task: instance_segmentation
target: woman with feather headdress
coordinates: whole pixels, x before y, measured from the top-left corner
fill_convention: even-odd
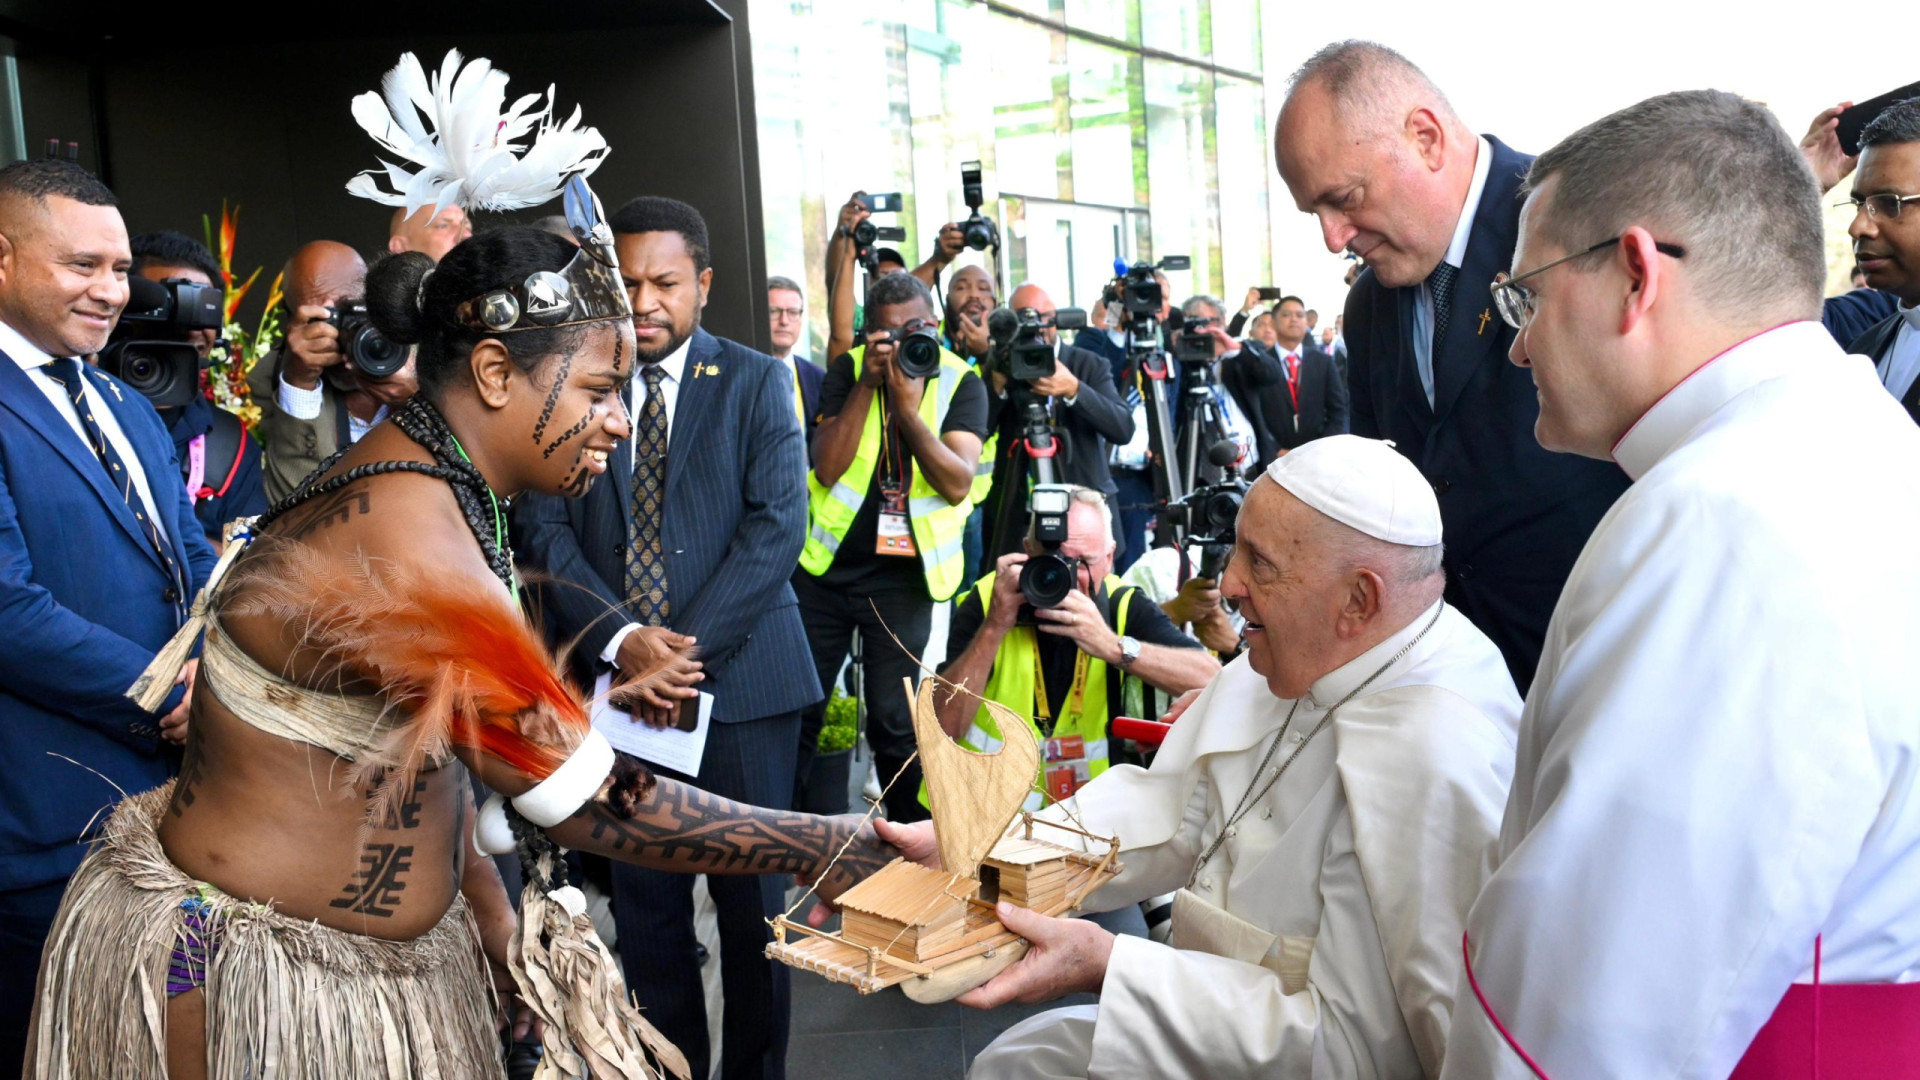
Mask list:
[[[187,627],[132,692],[162,695],[205,626],[184,762],[177,781],[123,801],[70,884],[44,955],[27,1067],[30,1078],[501,1077],[489,982],[545,1021],[543,1076],[633,1080],[686,1072],[684,1059],[627,1004],[621,979],[564,878],[555,844],[655,867],[709,873],[792,873],[818,878],[830,897],[882,863],[884,849],[857,817],[823,818],[730,804],[616,756],[589,724],[585,707],[521,612],[504,517],[510,496],[528,490],[578,495],[593,484],[631,428],[619,394],[633,372],[634,331],[608,233],[582,177],[565,180],[568,215],[581,246],[533,228],[500,228],[460,243],[439,264],[412,252],[378,263],[367,280],[368,312],[385,335],[416,347],[421,391],[385,423],[329,462],[232,544]],[[622,692],[654,700],[692,697],[698,662],[671,658]],[[491,861],[474,855],[518,848],[530,879],[517,926]],[[467,771],[504,796],[476,812]],[[562,182],[523,177],[518,198],[559,191]]]

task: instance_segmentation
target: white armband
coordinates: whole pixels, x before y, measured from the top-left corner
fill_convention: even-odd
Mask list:
[[[560,767],[534,787],[512,799],[515,808],[532,823],[542,828],[552,827],[566,820],[595,795],[611,772],[615,762],[615,751],[602,733],[590,728],[584,740]]]

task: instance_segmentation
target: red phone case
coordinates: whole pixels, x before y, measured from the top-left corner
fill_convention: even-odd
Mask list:
[[[1149,746],[1159,746],[1174,725],[1157,721],[1126,717],[1117,717],[1112,722],[1112,733],[1118,737],[1127,738]]]

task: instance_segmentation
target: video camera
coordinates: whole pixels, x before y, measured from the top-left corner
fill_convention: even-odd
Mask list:
[[[978,251],[999,247],[999,236],[995,222],[981,213],[984,197],[981,168],[979,161],[969,161],[962,164],[963,197],[970,210],[970,216],[961,226],[965,242],[968,247]]]
[[[1173,356],[1176,361],[1185,364],[1202,364],[1212,362],[1215,354],[1215,341],[1210,332],[1211,328],[1217,324],[1217,320],[1210,318],[1182,318],[1179,323],[1179,328],[1173,339]]]
[[[1044,335],[1046,329],[1073,330],[1087,326],[1086,314],[1082,309],[1066,308],[1045,316],[1033,308],[1011,309],[1002,307],[994,310],[987,319],[991,344],[989,359],[992,369],[1003,372],[1011,383],[1029,387],[1034,382],[1051,376],[1055,369],[1056,348]]]
[[[1028,502],[1033,524],[1032,536],[1047,552],[1030,558],[1022,566],[1019,583],[1025,601],[1034,609],[1053,608],[1063,602],[1076,586],[1080,560],[1060,554],[1058,550],[1068,539],[1068,520],[1073,498],[1072,488],[1066,485],[1042,484],[1033,488]]]
[[[1104,288],[1101,300],[1103,304],[1119,306],[1124,320],[1130,324],[1157,320],[1166,300],[1163,289],[1153,271],[1182,271],[1190,268],[1190,258],[1186,256],[1167,256],[1155,264],[1137,262],[1128,267],[1122,260],[1115,260],[1116,277]]]
[[[1241,449],[1230,440],[1219,440],[1208,448],[1208,461],[1222,472],[1218,483],[1197,488],[1184,497],[1169,504],[1161,513],[1163,520],[1184,530],[1187,543],[1201,545],[1202,553],[1198,575],[1217,582],[1225,558],[1234,542],[1237,517],[1250,485],[1233,469]]]
[[[99,366],[145,396],[156,409],[184,408],[200,391],[199,372],[204,364],[196,348],[188,339],[192,331],[221,329],[225,320],[223,289],[179,277],[157,283],[137,274],[128,276],[129,300],[98,358]]]
[[[360,373],[371,380],[388,378],[402,369],[408,360],[409,349],[386,338],[371,322],[365,301],[361,298],[335,301],[324,321],[338,330],[340,349]]]

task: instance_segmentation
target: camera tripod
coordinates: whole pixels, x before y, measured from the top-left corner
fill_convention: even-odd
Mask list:
[[[1024,414],[1024,432],[1008,449],[1005,471],[996,464],[994,483],[997,502],[993,505],[992,530],[987,555],[989,559],[1018,549],[1025,534],[1026,495],[1036,486],[1059,483],[1056,461],[1060,447],[1046,408],[1046,398],[1015,382],[1009,388],[1013,406]],[[1016,458],[1024,460],[1014,465]]]

